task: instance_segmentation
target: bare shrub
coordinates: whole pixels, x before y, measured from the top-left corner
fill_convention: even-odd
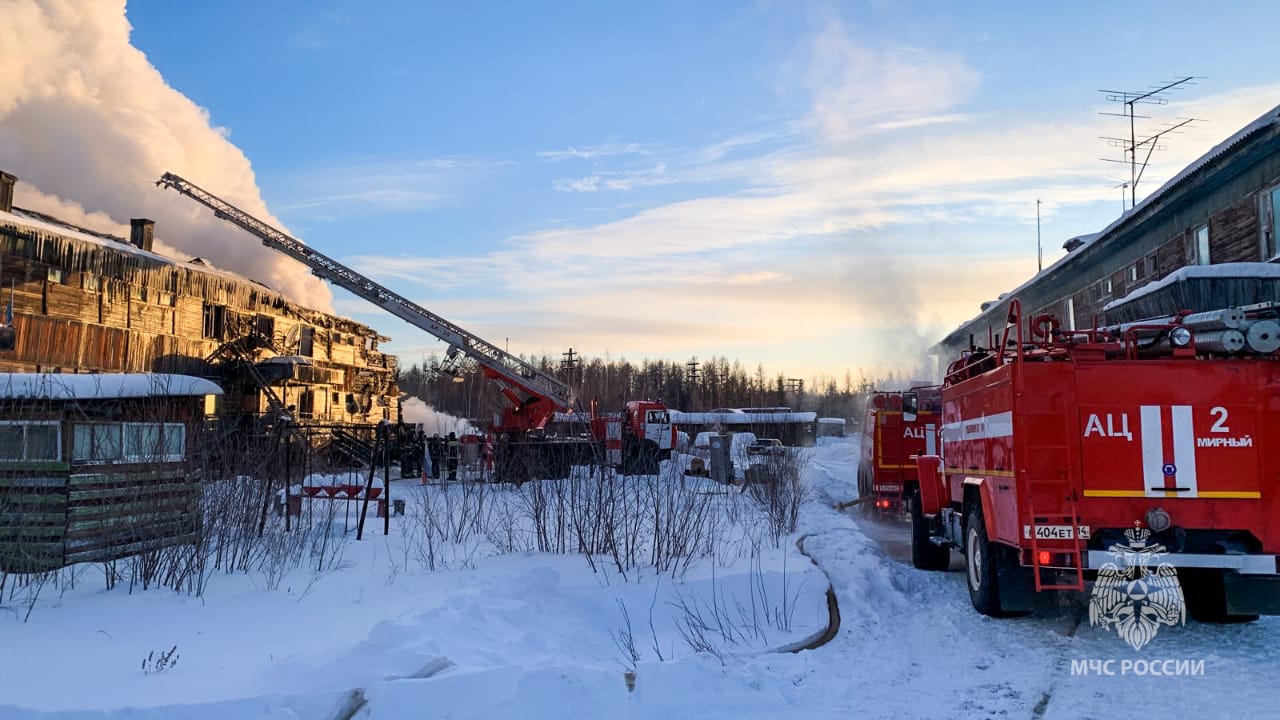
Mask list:
[[[779,546],[784,538],[794,532],[798,524],[800,508],[807,496],[807,487],[801,480],[803,470],[808,461],[808,454],[798,448],[789,448],[783,453],[764,456],[748,467],[745,476],[747,494],[764,510],[770,535],[775,547]]]

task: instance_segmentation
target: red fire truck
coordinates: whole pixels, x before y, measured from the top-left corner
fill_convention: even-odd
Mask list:
[[[876,391],[868,397],[862,430],[862,446],[858,472],[859,497],[871,499],[862,506],[867,512],[879,517],[900,517],[906,510],[905,500],[918,492],[916,455],[935,454],[941,395],[939,387],[913,389],[905,394],[915,405],[907,411],[903,408],[904,392]]]
[[[952,547],[966,553],[969,594],[977,611],[995,616],[1028,611],[1038,591],[1083,590],[1085,581],[1114,570],[1118,549],[1159,546],[1161,574],[1176,575],[1190,615],[1224,622],[1280,612],[1280,358],[1274,338],[1253,343],[1245,339],[1275,332],[1274,310],[1234,310],[1182,315],[1082,332],[1061,330],[1053,317],[1040,315],[1024,326],[1018,301],[1014,300],[1004,332],[950,364],[942,391],[941,454],[920,458],[920,495],[912,510],[914,564],[925,569],[946,569]]]

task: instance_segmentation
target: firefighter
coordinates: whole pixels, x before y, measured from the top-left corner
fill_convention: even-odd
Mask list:
[[[459,444],[456,436],[454,432],[448,433],[446,449],[448,472],[448,481],[457,481],[457,470],[459,462]]]
[[[434,461],[435,449],[435,444],[421,429],[417,434],[417,451],[422,460],[422,483],[425,486],[427,480],[435,477],[435,470],[436,466]]]
[[[428,442],[430,458],[430,462],[432,466],[432,473],[431,477],[434,479],[440,479],[443,474],[444,467],[442,445],[443,442],[438,433],[434,433]]]

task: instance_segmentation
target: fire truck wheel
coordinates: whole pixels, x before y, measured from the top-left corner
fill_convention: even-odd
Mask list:
[[[997,583],[997,573],[995,548],[988,538],[980,503],[975,503],[966,520],[965,539],[965,550],[967,565],[966,576],[972,605],[982,614],[997,617],[1002,614]]]
[[[912,502],[912,559],[914,567],[921,570],[942,571],[949,569],[950,559],[950,549],[944,546],[937,545],[930,541],[930,532],[928,522],[918,508],[918,498]]]
[[[861,512],[865,515],[874,517],[876,514],[873,493],[871,485],[871,473],[869,468],[865,462],[859,465],[857,480],[858,484],[858,496],[862,501],[860,505]]]

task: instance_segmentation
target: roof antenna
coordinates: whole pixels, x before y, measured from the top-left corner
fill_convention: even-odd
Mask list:
[[[1166,123],[1164,128],[1140,138],[1136,126],[1136,119],[1150,120],[1150,116],[1136,114],[1136,105],[1168,105],[1168,92],[1193,85],[1202,76],[1187,76],[1157,85],[1151,85],[1148,89],[1132,91],[1100,90],[1108,101],[1121,103],[1124,109],[1118,113],[1104,112],[1099,114],[1127,118],[1129,125],[1129,138],[1103,136],[1110,147],[1122,148],[1125,159],[1101,158],[1107,162],[1127,163],[1130,167],[1130,177],[1128,185],[1130,196],[1129,210],[1136,205],[1136,193],[1138,185],[1154,151],[1167,149],[1159,141],[1164,135],[1174,133],[1194,122],[1201,121],[1196,118],[1178,118],[1176,123]],[[1137,154],[1145,149],[1145,155],[1140,161]]]

